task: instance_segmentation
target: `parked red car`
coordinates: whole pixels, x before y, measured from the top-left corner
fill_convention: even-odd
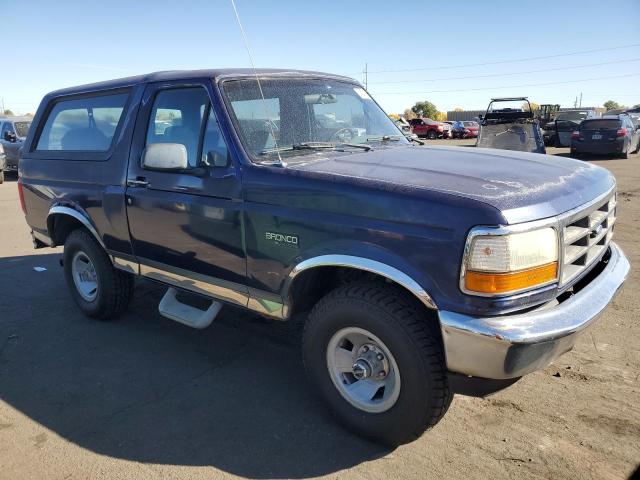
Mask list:
[[[474,121],[456,121],[453,130],[453,138],[477,138],[479,131],[479,124]]]
[[[434,139],[442,137],[444,133],[444,127],[442,123],[433,120],[428,118],[417,118],[409,121],[413,133],[420,137],[426,137],[430,139]]]

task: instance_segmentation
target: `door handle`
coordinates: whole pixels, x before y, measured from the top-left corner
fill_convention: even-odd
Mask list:
[[[145,187],[149,186],[149,182],[143,179],[137,179],[135,180],[128,180],[127,182],[127,186],[132,187]]]

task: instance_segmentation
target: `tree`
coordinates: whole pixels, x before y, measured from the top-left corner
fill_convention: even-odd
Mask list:
[[[632,108],[636,109],[640,108],[640,104],[637,104],[632,107]]]
[[[392,119],[394,120],[398,120],[400,119],[400,115],[399,114],[391,113],[387,115]]]
[[[609,100],[603,104],[604,108],[607,110],[612,110],[621,108],[620,104],[612,100]]]
[[[15,114],[9,109],[5,109],[3,113],[5,115],[12,116]]]
[[[410,120],[416,118],[416,114],[411,110],[413,109],[406,109],[404,112],[404,117],[406,120]]]
[[[464,109],[460,107],[455,107],[454,110],[456,112],[460,112],[464,111]]]
[[[436,106],[432,103],[428,101],[421,102],[417,102],[411,109],[417,116],[422,117],[430,118],[434,119],[437,115],[438,111]]]
[[[528,111],[530,104],[531,110],[531,111],[535,111],[540,110],[540,105],[534,102],[528,102],[530,103],[524,102],[521,107],[523,111]]]
[[[446,121],[447,119],[447,114],[444,112],[442,112],[438,111],[433,119],[439,121]]]

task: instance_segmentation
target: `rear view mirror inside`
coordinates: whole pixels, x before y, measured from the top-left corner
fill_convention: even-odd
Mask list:
[[[337,99],[336,95],[328,93],[322,93],[320,94],[312,94],[304,95],[305,104],[326,104],[337,103]]]

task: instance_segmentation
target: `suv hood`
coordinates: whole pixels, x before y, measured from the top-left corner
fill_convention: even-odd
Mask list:
[[[384,184],[397,184],[407,188],[436,191],[480,201],[500,210],[506,221],[510,224],[550,217],[577,207],[605,193],[615,185],[615,180],[607,170],[581,161],[547,155],[481,148],[396,146],[323,159],[300,165],[292,165],[288,168],[305,171],[356,177]]]

